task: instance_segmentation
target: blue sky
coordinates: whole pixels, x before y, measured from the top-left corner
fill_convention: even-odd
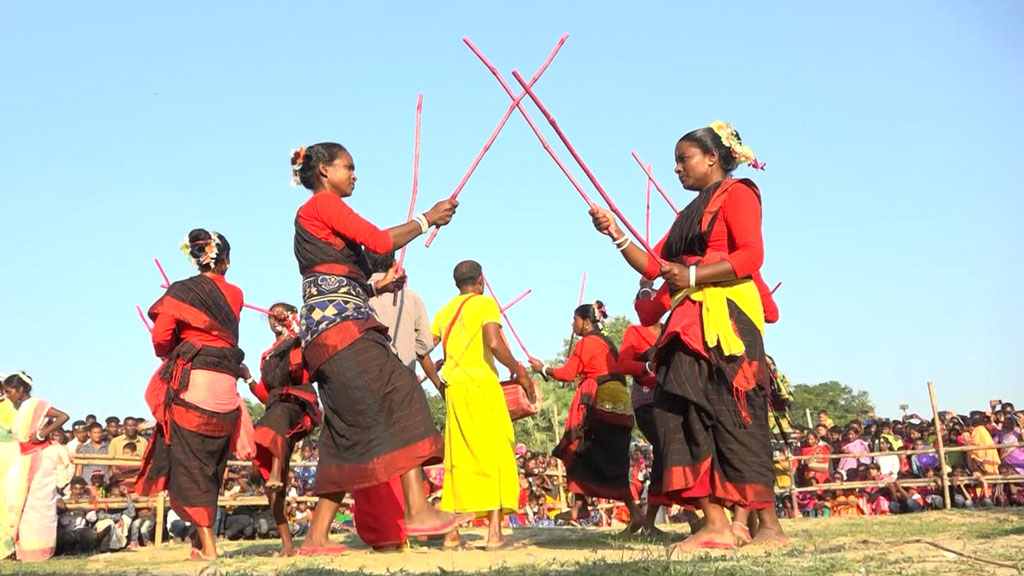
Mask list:
[[[414,107],[418,92],[424,93],[420,186],[420,209],[449,194],[509,103],[501,87],[460,41],[468,35],[512,81],[511,68],[530,77],[564,31],[571,37],[535,89],[620,207],[642,226],[645,178],[629,155],[636,149],[681,206],[691,198],[672,174],[672,148],[681,134],[717,119],[731,121],[768,168],[754,176],[763,192],[767,282],[785,282],[777,294],[782,320],[768,329],[767,347],[795,382],[839,381],[870,392],[881,413],[895,413],[900,402],[927,411],[926,380],[935,380],[941,405],[963,411],[1022,390],[1015,359],[1024,347],[1017,232],[1022,203],[1016,177],[1024,118],[1023,6],[1018,2],[715,3],[347,3],[5,3],[0,9],[0,60],[5,80],[0,95],[0,175],[5,241],[0,244],[0,298],[6,313],[0,336],[0,372],[25,369],[37,379],[37,393],[73,414],[144,414],[143,389],[157,362],[133,306],[149,306],[161,293],[152,259],[159,256],[173,279],[192,274],[176,245],[197,225],[222,231],[233,246],[230,277],[254,304],[300,300],[300,280],[292,253],[293,215],[308,193],[289,187],[289,149],[329,139],[352,149],[360,181],[351,205],[382,227],[405,218],[411,184]],[[588,271],[587,300],[602,298],[612,313],[629,314],[636,278],[606,239],[593,232],[583,203],[516,114],[466,186],[457,218],[428,251],[417,240],[406,259],[412,286],[435,312],[454,294],[450,271],[461,258],[477,259],[504,300],[532,287],[533,293],[510,314],[533,354],[552,357],[566,336],[583,271]],[[243,312],[241,343],[253,365],[273,338],[258,313]],[[666,204],[654,198],[651,230],[666,231],[671,217]],[[576,168],[536,111],[532,112],[565,161]]]

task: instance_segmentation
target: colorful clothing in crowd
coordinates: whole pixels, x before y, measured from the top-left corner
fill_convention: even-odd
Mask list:
[[[972,467],[980,470],[987,475],[993,475],[998,474],[998,467],[1000,460],[998,451],[994,448],[995,443],[991,435],[985,426],[974,426],[970,433],[970,445],[975,446],[986,447],[985,449],[972,451],[968,453],[968,458]]]
[[[296,213],[294,251],[303,280],[303,305],[300,312],[300,331],[305,362],[312,379],[318,383],[323,412],[316,485],[316,494],[329,494],[384,484],[418,466],[440,462],[444,451],[441,436],[434,427],[424,392],[415,375],[392,352],[385,327],[378,321],[368,303],[370,271],[363,248],[383,254],[393,249],[390,233],[377,228],[350,209],[340,197],[323,191],[314,194]]]
[[[556,381],[571,382],[582,376],[571,405],[563,436],[552,454],[565,463],[569,491],[577,494],[625,501],[629,495],[629,449],[634,422],[629,394],[624,383],[624,377],[613,371],[617,368],[618,354],[614,345],[601,333],[590,333],[579,340],[564,365],[550,370],[550,374]]]
[[[156,420],[153,435],[145,453],[136,491],[142,496],[151,496],[167,489],[171,506],[182,519],[202,527],[212,526],[217,511],[217,500],[228,458],[232,453],[241,460],[254,456],[253,429],[248,411],[236,389],[244,354],[238,347],[238,321],[243,302],[242,291],[219,275],[198,275],[172,284],[164,295],[148,310],[154,326],[152,335],[154,350],[164,361],[151,380],[146,393],[146,400]]]
[[[56,546],[57,516],[57,471],[70,463],[70,454],[63,445],[38,441],[37,433],[46,425],[50,404],[44,400],[32,397],[22,403],[17,412],[12,431],[19,450],[2,479],[3,502],[0,506],[0,560],[15,552],[18,560],[25,562],[41,562],[53,556]]]
[[[769,374],[763,341],[764,324],[778,319],[778,310],[759,272],[763,259],[760,192],[751,180],[726,179],[703,190],[677,217],[668,234],[655,248],[664,260],[689,266],[726,260],[739,280],[671,294],[664,284],[652,300],[637,300],[636,307],[642,323],[651,324],[669,312],[656,359],[658,390],[655,400],[655,422],[662,437],[660,445],[663,467],[663,490],[674,502],[693,505],[701,497],[713,496],[725,502],[749,508],[763,508],[773,504],[773,477],[768,419]],[[658,275],[659,263],[650,257],[644,276],[652,280]]]
[[[441,376],[446,383],[445,394],[447,413],[445,432],[444,484],[440,506],[443,511],[484,514],[495,509],[507,514],[516,512],[519,493],[519,479],[514,450],[515,442],[512,423],[492,353],[484,342],[483,327],[489,323],[501,327],[501,317],[498,303],[490,297],[474,294],[461,294],[453,299],[437,313],[431,326],[431,333],[443,341],[445,360]]]

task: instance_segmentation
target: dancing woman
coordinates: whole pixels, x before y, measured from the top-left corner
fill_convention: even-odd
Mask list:
[[[440,512],[428,504],[423,489],[421,466],[440,463],[444,445],[432,421],[425,395],[415,375],[390,350],[386,329],[377,321],[367,301],[370,295],[398,290],[404,283],[404,272],[394,267],[381,279],[371,283],[365,249],[382,254],[400,248],[432,227],[448,224],[455,212],[457,201],[445,200],[408,222],[383,231],[354,212],[344,200],[352,195],[357,181],[353,157],[342,145],[322,142],[297,151],[292,157],[293,180],[314,193],[296,213],[294,250],[303,279],[303,306],[300,312],[300,332],[307,369],[318,384],[324,415],[316,482],[317,504],[309,532],[300,553],[344,553],[344,546],[328,546],[328,531],[345,491],[387,483],[393,476],[400,476],[405,500],[406,533],[411,536],[441,535],[473,517]]]
[[[580,338],[563,366],[550,368],[534,358],[529,361],[534,371],[562,382],[570,382],[583,377],[572,401],[563,436],[552,453],[565,463],[569,491],[576,495],[570,517],[575,522],[586,504],[585,496],[611,499],[625,502],[630,513],[630,526],[625,529],[633,534],[643,528],[643,519],[629,489],[631,431],[634,421],[629,392],[625,386],[623,377],[615,371],[619,356],[615,346],[601,331],[607,315],[603,302],[579,306],[574,312],[572,330]]]
[[[320,424],[321,417],[316,394],[302,360],[301,342],[298,333],[298,310],[290,304],[278,303],[270,307],[269,325],[276,338],[274,345],[262,354],[259,384],[253,380],[246,365],[242,364],[243,378],[249,383],[251,391],[266,407],[264,415],[254,426],[256,453],[253,463],[265,481],[265,488],[270,508],[282,540],[281,556],[292,556],[295,552],[285,512],[285,488],[283,480],[287,478],[290,460],[295,445]]]
[[[759,272],[764,257],[759,188],[750,180],[729,177],[740,162],[762,167],[729,124],[717,122],[685,134],[675,146],[676,172],[684,188],[699,193],[677,217],[670,230],[654,249],[665,263],[661,264],[630,242],[609,211],[596,207],[590,211],[596,229],[609,236],[629,264],[648,279],[663,278],[664,282],[653,299],[637,309],[646,324],[669,313],[656,356],[655,424],[660,438],[662,487],[669,500],[702,508],[705,525],[688,540],[677,545],[677,550],[734,547],[734,537],[724,507],[737,506],[758,511],[760,529],[753,543],[786,542],[773,507],[773,474],[767,411],[769,379],[763,341],[766,311],[775,308]]]
[[[148,311],[154,322],[152,340],[155,353],[164,361],[152,378],[146,392],[146,400],[156,420],[153,436],[145,452],[136,490],[139,495],[153,496],[167,489],[172,509],[184,520],[197,527],[197,539],[193,539],[192,560],[216,559],[217,555],[212,528],[217,509],[217,500],[229,455],[248,460],[254,453],[252,420],[237,390],[244,353],[238,346],[239,315],[243,304],[242,290],[226,281],[225,276],[230,264],[230,246],[223,234],[195,228],[180,246],[200,273],[170,285],[165,294]]]

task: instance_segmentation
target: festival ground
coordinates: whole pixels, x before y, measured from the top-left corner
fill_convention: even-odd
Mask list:
[[[354,535],[340,538],[355,548],[351,554],[340,557],[278,559],[270,556],[277,548],[269,541],[222,542],[227,555],[215,564],[186,562],[187,548],[182,544],[76,558],[57,558],[39,565],[0,563],[1,574],[50,574],[145,575],[198,574],[301,576],[327,574],[378,574],[402,572],[414,574],[494,574],[525,575],[546,574],[620,576],[627,574],[686,575],[713,574],[717,575],[800,574],[829,576],[884,574],[956,575],[1019,574],[1024,566],[1024,512],[1014,511],[940,511],[888,517],[808,519],[782,522],[795,542],[785,549],[770,551],[748,549],[694,554],[668,562],[664,546],[619,539],[614,530],[595,531],[571,528],[532,528],[515,530],[516,548],[499,552],[476,550],[445,551],[435,544],[414,544],[410,551],[390,554],[371,553],[361,546]],[[465,535],[472,545],[482,546],[484,534],[479,530]],[[970,556],[995,562],[991,564],[945,551],[922,541],[928,541]]]

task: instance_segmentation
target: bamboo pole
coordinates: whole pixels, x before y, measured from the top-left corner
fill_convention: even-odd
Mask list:
[[[951,509],[950,493],[949,486],[949,479],[947,470],[946,453],[943,438],[943,429],[941,420],[939,414],[933,383],[928,380],[927,385],[931,405],[933,412],[934,423],[938,450],[940,475],[944,500],[944,508],[947,510]]]
[[[156,521],[154,541],[154,545],[158,547],[162,545],[163,541],[163,536],[165,525],[165,499],[165,492],[160,492],[157,497],[156,508],[155,513]]]

